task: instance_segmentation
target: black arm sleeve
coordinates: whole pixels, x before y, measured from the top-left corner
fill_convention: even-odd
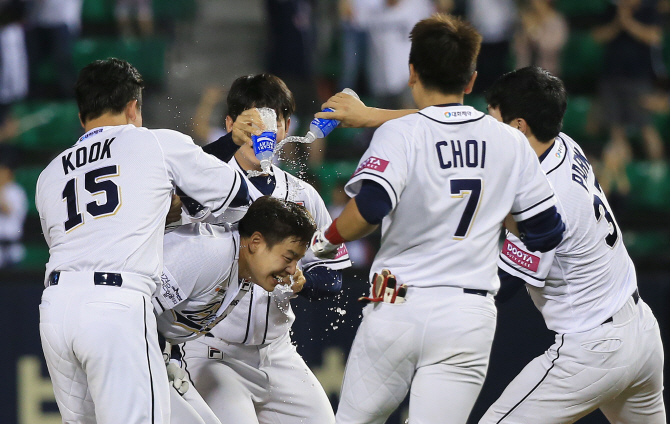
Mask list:
[[[562,240],[565,226],[555,206],[552,207],[526,220],[517,222],[518,227],[520,234],[520,238],[529,250],[534,251],[546,252],[555,248]]]
[[[380,224],[385,216],[389,214],[392,208],[392,202],[386,190],[379,183],[369,180],[364,180],[359,192],[355,197],[356,204],[361,215],[369,224],[374,225]]]
[[[230,161],[240,147],[234,143],[232,137],[232,133],[228,133],[215,141],[204,146],[203,147],[203,151],[216,157],[222,161],[228,163],[226,162]]]
[[[335,296],[342,290],[342,272],[338,270],[332,270],[324,266],[315,266],[304,273],[306,281],[302,290],[297,294],[311,300],[318,300]]]
[[[498,274],[501,284],[500,289],[495,297],[496,303],[505,303],[514,296],[519,289],[525,285],[525,281],[518,277],[514,276],[499,268],[498,270]]]

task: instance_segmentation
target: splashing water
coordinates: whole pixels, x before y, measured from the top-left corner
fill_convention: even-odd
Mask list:
[[[278,151],[286,144],[291,142],[296,143],[311,143],[315,140],[307,137],[293,136],[288,136],[276,145],[272,156],[270,160],[274,159]],[[268,168],[260,171],[254,170],[247,170],[247,177],[254,177],[266,175],[274,175],[272,169]]]

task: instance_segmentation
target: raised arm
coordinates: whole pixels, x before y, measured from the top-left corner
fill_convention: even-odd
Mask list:
[[[320,112],[314,115],[316,118],[333,119],[340,121],[342,127],[361,128],[375,128],[380,126],[390,120],[399,118],[418,111],[414,109],[396,110],[380,109],[366,106],[362,101],[350,95],[340,92],[331,97],[327,102],[322,105],[322,109],[331,108],[335,112]]]

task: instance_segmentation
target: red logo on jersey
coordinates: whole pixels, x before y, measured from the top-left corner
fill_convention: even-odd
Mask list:
[[[369,169],[380,172],[384,172],[388,165],[389,165],[389,161],[384,160],[376,157],[371,156],[360,164],[360,165],[354,173],[354,176],[364,169]]]
[[[518,265],[531,271],[536,272],[538,269],[540,258],[525,251],[519,248],[508,240],[505,240],[503,247],[503,251],[504,255]]]
[[[344,257],[342,256],[348,255],[348,252],[346,247],[343,243],[342,245],[340,245],[337,251],[337,253],[334,259],[338,259]]]

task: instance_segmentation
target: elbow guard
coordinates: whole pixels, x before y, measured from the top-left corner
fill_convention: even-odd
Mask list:
[[[532,251],[546,252],[556,248],[562,240],[565,227],[560,215],[554,205],[552,207],[526,220],[517,222],[520,234],[520,238],[527,248]]]

